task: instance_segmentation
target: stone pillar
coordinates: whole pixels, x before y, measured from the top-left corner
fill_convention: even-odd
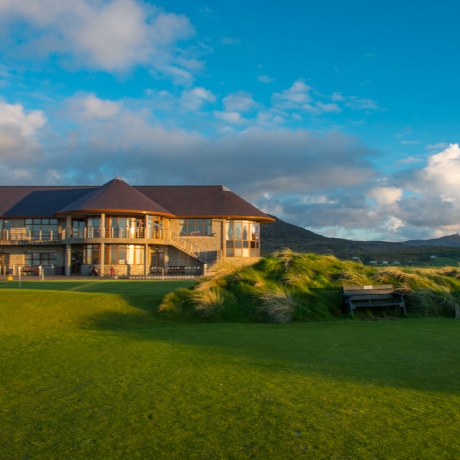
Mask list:
[[[65,235],[65,239],[70,239],[72,234],[72,219],[70,215],[69,215],[67,216],[66,217],[66,224]]]
[[[225,225],[226,221],[223,217],[222,219],[221,226],[221,243],[222,259],[225,259],[226,257],[226,240]]]
[[[71,246],[70,244],[66,244],[65,249],[65,274],[66,276],[70,276],[71,268]]]
[[[147,240],[149,237],[149,217],[150,216],[146,215],[144,217],[144,232],[145,232],[144,236]]]
[[[149,273],[149,263],[148,258],[149,254],[148,252],[149,246],[146,242],[146,244],[144,244],[144,276],[147,276]]]
[[[101,217],[100,232],[101,232],[100,237],[102,241],[100,244],[100,276],[104,276],[105,262],[105,246],[104,242],[105,236],[105,225],[106,227],[105,213],[101,213]]]

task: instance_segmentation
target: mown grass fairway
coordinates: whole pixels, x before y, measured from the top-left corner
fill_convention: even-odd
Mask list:
[[[286,459],[455,459],[460,457],[460,359],[460,322],[452,319],[413,318],[390,321],[345,320],[283,325],[167,322],[154,313],[163,294],[189,282],[120,282],[83,283],[40,283],[41,288],[55,289],[58,284],[62,290],[0,289],[0,457],[6,459]]]

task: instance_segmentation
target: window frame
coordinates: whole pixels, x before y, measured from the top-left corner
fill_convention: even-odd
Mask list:
[[[212,222],[213,222],[211,218],[182,218],[178,220],[180,228],[179,233],[180,236],[197,237],[208,237],[213,236],[212,227]]]

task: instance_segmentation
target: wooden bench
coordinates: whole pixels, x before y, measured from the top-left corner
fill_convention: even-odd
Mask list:
[[[406,316],[406,309],[404,301],[403,294],[395,292],[392,285],[369,285],[365,286],[344,286],[342,297],[344,306],[351,315],[356,308],[395,307],[399,307]]]
[[[38,276],[40,273],[40,268],[37,266],[24,266],[21,271],[23,275],[32,275]]]

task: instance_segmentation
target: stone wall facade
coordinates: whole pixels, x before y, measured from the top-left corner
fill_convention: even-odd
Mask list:
[[[31,244],[19,237],[25,234],[25,219],[11,219],[10,224],[10,235],[16,234],[19,238],[11,238],[3,244],[0,239],[0,253],[7,262],[3,267],[3,271],[8,270],[17,272],[18,268],[26,265],[26,253],[53,253],[57,256],[52,258],[55,263],[43,266],[45,275],[52,275],[70,273],[70,269],[75,270],[70,259],[73,251],[77,252],[83,250],[85,244],[128,244],[143,245],[146,252],[147,267],[142,264],[131,265],[127,264],[99,264],[97,269],[105,276],[110,275],[110,267],[114,268],[116,276],[141,276],[149,273],[151,264],[166,269],[170,267],[200,267],[209,266],[225,257],[225,219],[212,219],[211,236],[180,236],[180,219],[170,219],[166,224],[173,234],[172,241],[176,238],[193,245],[183,250],[171,244],[163,244],[167,239],[162,241],[158,240],[158,244],[146,239],[100,238],[88,240],[81,238],[49,243]],[[230,260],[240,263],[251,264],[259,260],[259,257],[231,257]],[[76,265],[82,275],[88,275],[90,266],[86,264]],[[60,219],[59,232],[65,225],[65,220]],[[188,252],[197,256],[192,257]]]

